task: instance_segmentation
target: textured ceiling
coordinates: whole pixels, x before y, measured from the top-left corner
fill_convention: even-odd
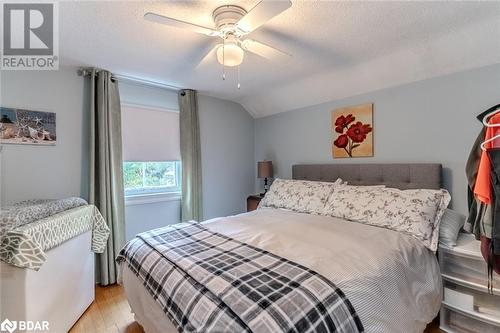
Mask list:
[[[285,63],[276,63],[247,53],[241,68],[241,90],[236,89],[236,71],[229,68],[225,82],[221,80],[222,70],[214,56],[197,67],[198,63],[217,41],[206,36],[149,22],[143,20],[143,13],[150,11],[209,27],[213,26],[211,14],[218,5],[235,4],[250,10],[259,1],[194,1],[176,2],[96,1],[88,2],[78,1],[60,3],[60,56],[62,65],[84,65],[105,68],[119,74],[130,75],[183,87],[196,89],[205,94],[239,102],[254,116],[259,117],[401,84],[500,62],[500,2],[328,2],[292,1],[292,7],[249,35],[254,39],[274,46],[291,54],[292,58]]]

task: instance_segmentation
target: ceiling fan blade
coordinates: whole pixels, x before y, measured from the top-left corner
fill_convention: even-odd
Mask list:
[[[208,64],[214,60],[215,58],[216,60],[216,53],[217,49],[223,44],[216,44],[203,58],[197,65],[195,68],[198,69]]]
[[[275,48],[260,42],[251,39],[247,39],[243,41],[242,40],[241,45],[243,49],[253,53],[270,60],[277,61],[286,61],[290,59],[291,55]]]
[[[237,27],[247,34],[251,32],[259,27],[271,19],[287,9],[293,4],[288,0],[278,1],[262,0],[255,6],[242,18],[237,22]]]
[[[195,32],[209,36],[217,36],[217,31],[202,26],[187,22],[183,21],[157,14],[148,12],[144,15],[144,19],[149,21],[158,23],[178,28],[186,29]]]

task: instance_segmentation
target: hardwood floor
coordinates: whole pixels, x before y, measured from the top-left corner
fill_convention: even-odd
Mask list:
[[[144,333],[142,328],[135,320],[125,296],[123,287],[118,285],[114,285],[106,287],[96,286],[96,295],[95,300],[69,332],[71,333]],[[442,333],[443,331],[439,330],[438,323],[434,322],[427,327],[424,333]]]
[[[126,299],[123,287],[119,285],[115,285],[104,287],[96,285],[95,296],[95,300],[73,327],[69,333],[143,333],[142,327],[135,321],[129,305]]]

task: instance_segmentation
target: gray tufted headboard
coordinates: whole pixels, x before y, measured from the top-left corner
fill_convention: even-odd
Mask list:
[[[414,189],[418,188],[433,189],[438,189],[442,187],[442,168],[441,164],[410,164],[301,164],[292,166],[292,179],[334,182],[338,177],[353,185],[388,185],[386,186],[402,189]]]

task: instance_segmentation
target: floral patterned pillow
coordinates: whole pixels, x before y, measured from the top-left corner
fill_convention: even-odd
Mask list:
[[[451,199],[449,194],[445,189],[437,190],[420,189],[410,190],[401,190],[393,188],[370,188],[359,186],[344,185],[336,188],[330,196],[322,214],[377,226],[409,234],[422,241],[425,246],[433,251],[437,250],[439,234],[439,224],[442,216]]]
[[[266,195],[260,202],[259,207],[266,207],[286,209],[304,213],[319,214],[323,211],[326,203],[334,188],[342,184],[342,180],[338,179],[334,182],[323,182],[299,180],[275,179]]]

